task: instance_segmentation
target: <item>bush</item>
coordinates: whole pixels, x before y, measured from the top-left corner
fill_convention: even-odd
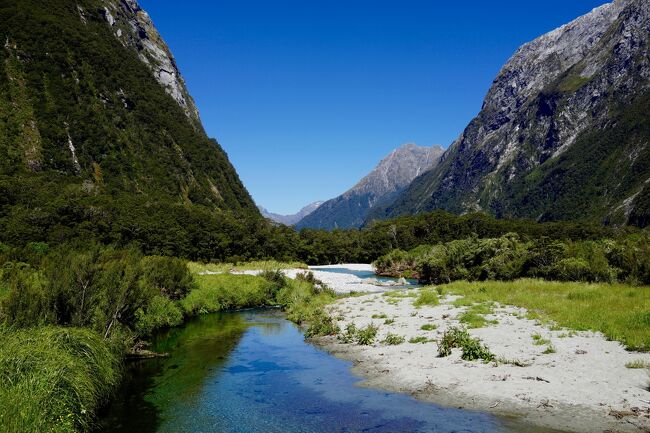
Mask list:
[[[183,321],[183,313],[180,308],[175,302],[164,296],[158,295],[151,300],[146,308],[139,309],[136,313],[136,318],[135,329],[141,335],[149,335],[155,330],[163,328],[171,327],[180,325]]]
[[[334,322],[331,316],[328,315],[321,311],[315,315],[315,317],[311,321],[308,328],[305,332],[305,337],[308,338],[318,336],[327,336],[336,335],[340,331],[338,327]]]
[[[454,327],[445,332],[439,344],[439,357],[445,357],[450,355],[453,348],[462,348],[463,351],[461,357],[464,360],[471,361],[481,359],[486,362],[494,361],[495,357],[486,346],[482,345],[479,339],[471,337],[469,333],[463,329]]]
[[[374,343],[378,330],[378,326],[370,324],[363,328],[358,330],[356,334],[356,340],[357,344],[362,345],[371,345]]]
[[[402,336],[396,334],[390,333],[388,333],[382,343],[388,345],[399,345],[405,342],[405,338]]]
[[[150,256],[142,259],[142,276],[143,284],[156,289],[163,295],[172,300],[178,300],[184,298],[195,286],[194,278],[190,272],[186,261],[177,258],[156,256]]]
[[[340,333],[338,337],[339,342],[344,343],[348,343],[348,344],[353,342],[356,340],[356,336],[358,331],[355,324],[353,323],[349,323],[346,327],[344,333]]]

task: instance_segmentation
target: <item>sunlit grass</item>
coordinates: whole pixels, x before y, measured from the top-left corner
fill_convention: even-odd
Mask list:
[[[93,331],[85,329],[50,327],[19,330],[0,329],[0,424],[2,432],[76,432],[89,430],[94,412],[105,400],[118,382],[120,369],[119,356],[110,349],[110,345]]]
[[[188,266],[191,272],[196,274],[204,272],[221,272],[223,273],[233,271],[247,271],[260,270],[262,271],[284,269],[308,269],[307,265],[301,262],[289,262],[267,261],[252,261],[235,264],[231,263],[207,263],[189,262]]]
[[[444,286],[448,292],[464,296],[464,302],[473,303],[498,302],[504,305],[512,305],[525,308],[529,311],[529,317],[548,323],[554,323],[560,326],[579,331],[589,330],[602,332],[608,339],[620,341],[629,348],[646,351],[650,350],[650,286],[636,287],[623,284],[597,284],[562,282],[553,282],[530,279],[522,279],[517,281],[507,282],[490,281],[486,282],[455,282]]]

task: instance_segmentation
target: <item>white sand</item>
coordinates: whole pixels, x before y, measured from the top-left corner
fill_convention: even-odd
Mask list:
[[[335,337],[318,338],[315,342],[337,356],[354,361],[354,371],[366,378],[365,385],[409,393],[419,398],[444,405],[517,416],[530,424],[578,432],[650,432],[650,376],[646,369],[627,369],[624,364],[640,359],[650,363],[650,354],[628,352],[617,342],[608,341],[600,334],[585,331],[571,336],[567,330],[552,330],[525,318],[525,310],[512,307],[500,307],[485,318],[498,320],[499,324],[469,331],[472,335],[480,338],[498,356],[530,363],[529,367],[518,367],[513,365],[462,361],[460,349],[455,349],[451,357],[437,358],[438,348],[435,342],[420,344],[407,343],[410,337],[421,336],[438,339],[447,328],[460,325],[456,318],[464,309],[451,306],[452,297],[444,297],[440,306],[416,308],[412,306],[413,298],[401,298],[395,306],[387,303],[388,298],[379,294],[342,299],[331,306],[330,311],[342,329],[353,321],[359,328],[373,322],[380,327],[376,343],[371,346],[339,343]],[[535,332],[550,340],[557,353],[542,354],[547,346],[534,346],[532,336]],[[387,346],[380,343],[388,332],[404,336],[407,342],[396,346]],[[394,320],[393,324],[384,324],[385,319],[372,319],[372,315],[383,314]],[[439,328],[433,331],[419,330],[424,323],[435,323]]]

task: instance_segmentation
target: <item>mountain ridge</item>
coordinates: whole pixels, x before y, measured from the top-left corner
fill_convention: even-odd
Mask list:
[[[315,211],[304,218],[296,224],[296,228],[317,228],[329,230],[337,228],[349,228],[361,226],[371,208],[385,201],[389,201],[413,180],[417,176],[435,166],[444,150],[440,146],[424,147],[418,146],[412,143],[407,143],[395,149],[388,155],[382,159],[374,169],[351,188],[339,196],[324,203]]]
[[[650,71],[648,50],[650,13],[648,2],[637,0],[618,0],[599,7],[589,13],[522,46],[502,68],[486,96],[481,111],[448,150],[437,168],[418,178],[392,203],[374,211],[369,220],[438,209],[461,213],[483,211],[502,218],[525,217],[542,221],[568,219],[593,219],[605,222],[647,224],[650,169],[648,117],[644,112],[648,106]]]
[[[258,208],[264,217],[273,221],[279,223],[289,226],[291,226],[295,224],[308,215],[315,211],[318,207],[324,203],[323,201],[316,201],[305,206],[300,209],[297,213],[293,214],[285,215],[274,213],[269,211],[265,208],[258,205]]]

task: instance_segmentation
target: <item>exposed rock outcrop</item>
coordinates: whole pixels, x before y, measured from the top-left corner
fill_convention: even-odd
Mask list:
[[[485,99],[481,111],[449,149],[436,169],[416,179],[393,203],[371,216],[380,218],[437,209],[446,209],[454,212],[485,211],[500,217],[525,217],[547,220],[588,218],[620,223],[629,222],[641,224],[648,219],[650,188],[650,52],[650,3],[646,0],[618,0],[607,4],[521,47],[500,71]]]

